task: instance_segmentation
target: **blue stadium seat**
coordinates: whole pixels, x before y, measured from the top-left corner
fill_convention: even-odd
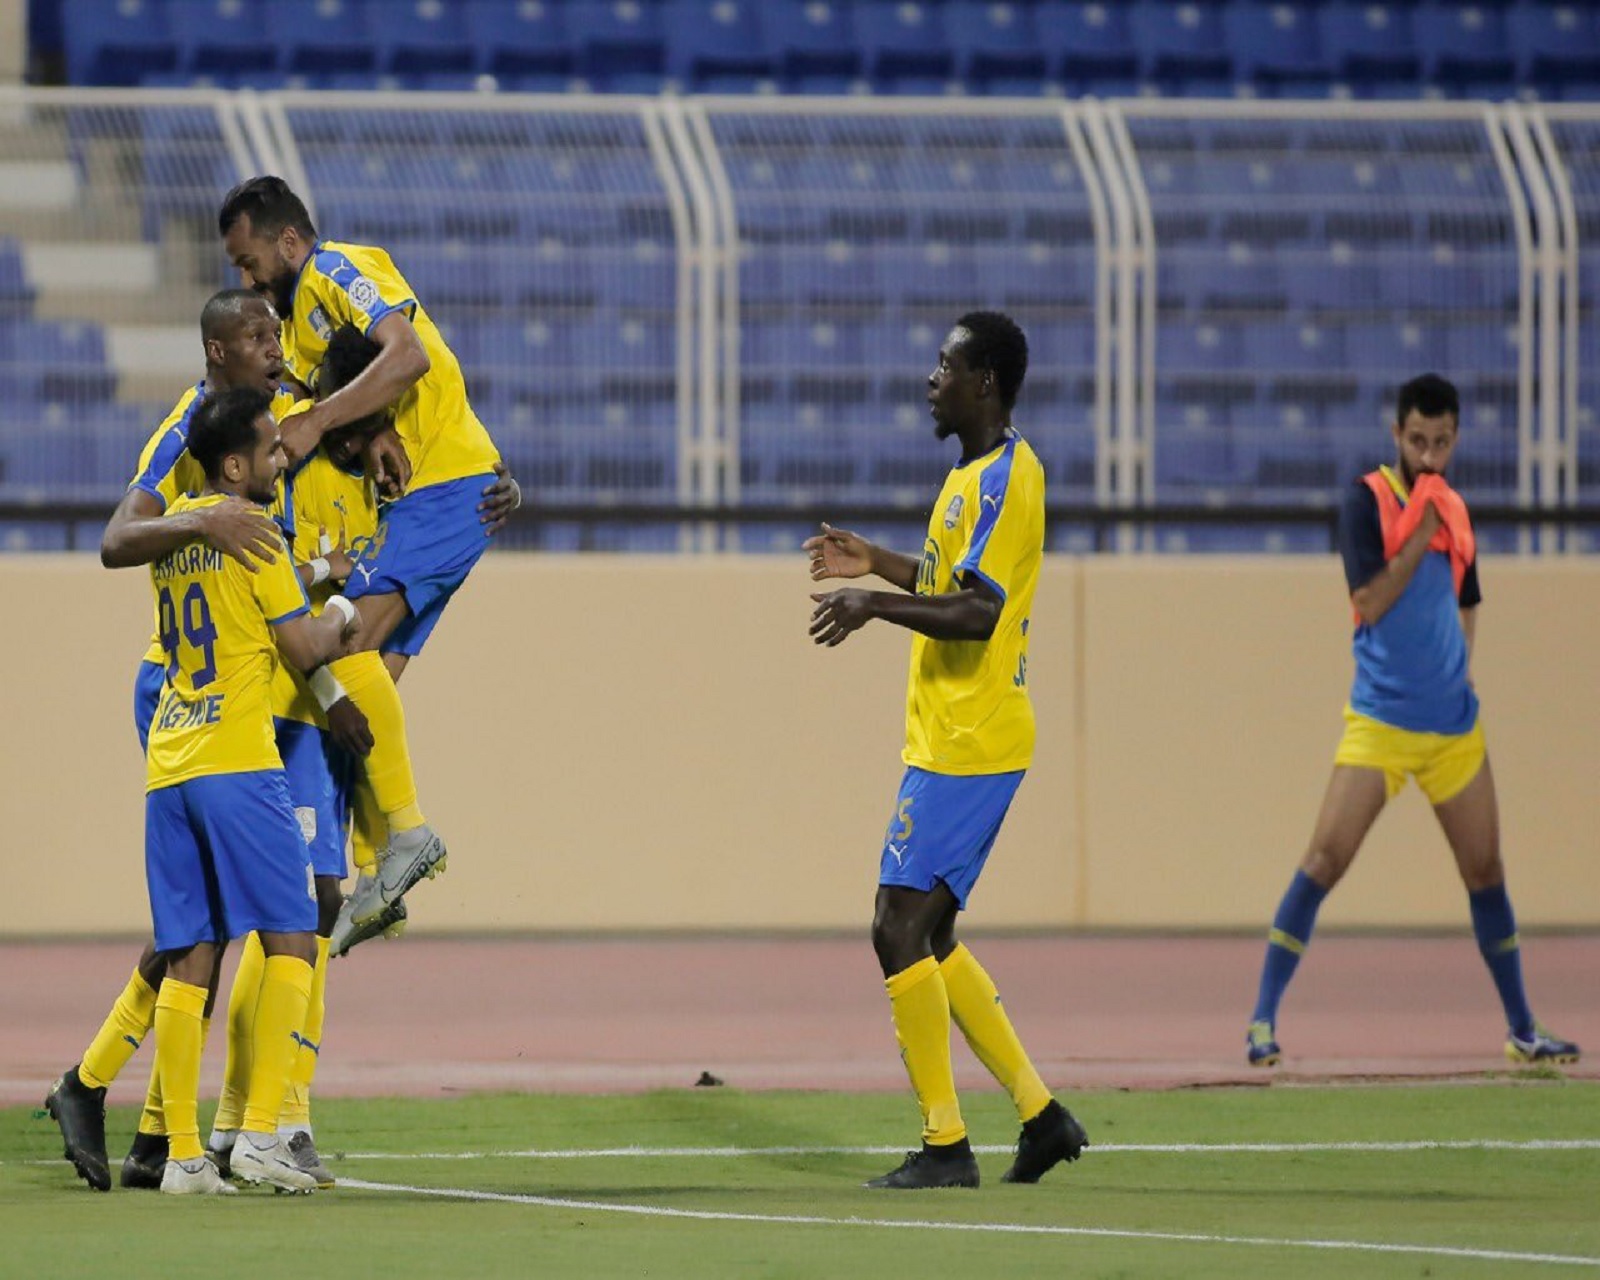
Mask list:
[[[1261,325],[1247,325],[1241,329],[1246,363],[1254,374],[1265,376],[1287,373],[1339,373],[1345,364],[1342,330],[1309,320],[1299,323],[1276,321]]]
[[[62,19],[68,78],[75,85],[136,85],[145,74],[175,72],[178,68],[178,45],[168,21],[165,5],[159,0],[63,0]]]
[[[793,89],[814,86],[828,82],[847,92],[849,84],[864,74],[861,48],[855,37],[852,11],[844,0],[810,0],[806,3],[764,5],[762,23],[766,54]]]
[[[367,10],[364,0],[274,0],[272,19],[273,30],[282,47],[280,68],[286,72],[324,75],[353,74],[373,75],[377,70],[374,44],[367,24]]]
[[[1403,319],[1353,322],[1346,325],[1345,338],[1346,356],[1351,370],[1361,377],[1374,380],[1380,391],[1392,392],[1393,388],[1413,374],[1445,367],[1444,346],[1440,331],[1436,326]]]
[[[1422,59],[1414,42],[1410,6],[1398,0],[1387,3],[1364,3],[1359,0],[1332,0],[1319,6],[1316,13],[1323,54],[1335,79],[1360,88],[1382,82],[1418,81]]]
[[[1470,83],[1481,86],[1495,85],[1497,93],[1510,91],[1515,68],[1509,47],[1502,10],[1489,5],[1424,0],[1415,10],[1414,23],[1417,47],[1422,51],[1424,78],[1445,86],[1461,86]]]
[[[1158,325],[1156,343],[1158,366],[1163,372],[1184,371],[1207,372],[1236,367],[1244,360],[1244,342],[1239,325],[1181,321],[1164,321]]]
[[[1035,8],[1035,29],[1042,49],[1047,52],[1047,74],[1061,80],[1074,92],[1084,92],[1088,82],[1122,81],[1132,86],[1139,74],[1139,54],[1129,24],[1126,6],[1094,0],[1042,0]]]
[[[1314,6],[1310,2],[1286,3],[1279,0],[1233,0],[1223,12],[1223,28],[1234,57],[1238,78],[1251,81],[1269,92],[1281,94],[1290,86],[1313,86],[1325,93],[1331,70],[1320,48]]]
[[[1136,0],[1130,10],[1130,29],[1140,53],[1140,74],[1149,81],[1207,78],[1223,81],[1238,78],[1222,25],[1220,5],[1207,0]]]
[[[955,72],[954,53],[945,41],[941,8],[919,0],[861,0],[854,9],[857,36],[863,51],[865,68],[879,88],[893,92],[939,93]]]
[[[241,73],[275,71],[279,52],[273,33],[269,32],[262,7],[233,0],[166,0],[171,30],[178,46],[178,70],[189,74],[211,76],[230,83]]]
[[[646,87],[653,78],[659,88],[659,80],[665,73],[665,40],[659,6],[637,0],[578,0],[567,7],[568,34],[578,52],[578,73],[596,83],[614,87],[618,91],[650,91]]]
[[[1519,0],[1506,11],[1506,27],[1519,81],[1526,85],[1566,87],[1600,82],[1600,16],[1589,3],[1541,3],[1536,0]]]
[[[1380,292],[1380,267],[1373,255],[1357,253],[1341,246],[1330,248],[1308,248],[1279,254],[1287,302],[1290,307],[1316,311],[1352,312],[1370,307]]]
[[[1031,307],[1088,307],[1092,301],[1095,265],[1088,245],[1068,247],[1035,242],[974,250],[974,257],[978,265],[977,288],[995,305],[1026,310]]]
[[[761,31],[761,14],[756,0],[664,0],[663,25],[667,39],[666,71],[686,87],[695,87],[707,92],[730,91],[737,84],[751,84],[775,78],[778,66],[768,55]]]
[[[564,7],[554,3],[509,3],[505,0],[467,0],[463,10],[465,29],[476,50],[475,69],[501,77],[550,76],[566,80],[576,73],[577,55],[567,33]]]
[[[1040,42],[1029,6],[1023,4],[997,3],[992,0],[951,0],[944,9],[945,35],[956,56],[955,73],[977,88],[998,80],[1043,82],[1048,71],[1046,51]]]
[[[36,296],[36,291],[27,279],[21,244],[14,239],[0,236],[0,321],[6,317],[24,314],[29,311]]]
[[[969,305],[972,298],[978,296],[979,284],[977,265],[971,249],[965,244],[931,240],[892,249],[880,249],[876,256],[877,274],[884,303],[891,307],[901,304],[912,306],[944,305],[954,307]]]
[[[387,0],[380,12],[374,12],[371,26],[376,48],[376,65],[380,72],[401,76],[471,72],[477,60],[478,47],[458,5],[447,4],[442,0]]]

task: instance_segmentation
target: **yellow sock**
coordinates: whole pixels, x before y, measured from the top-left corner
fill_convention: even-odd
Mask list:
[[[330,938],[316,937],[317,953],[303,1030],[298,1036],[298,1049],[294,1059],[290,1077],[290,1089],[279,1120],[280,1127],[309,1128],[311,1088],[319,1056],[325,1016],[325,988],[329,956]]]
[[[198,1095],[202,1048],[202,1017],[207,995],[206,989],[169,978],[163,980],[157,999],[155,1016],[156,1046],[164,1120],[169,1139],[169,1158],[183,1160],[196,1158],[203,1154],[198,1133]]]
[[[951,1015],[973,1052],[1010,1095],[1023,1122],[1029,1121],[1045,1109],[1052,1096],[1039,1077],[1007,1016],[993,981],[965,945],[959,943],[939,967],[945,983]]]
[[[167,1134],[160,1078],[160,1062],[152,1063],[145,1102],[137,1126],[137,1131],[142,1134],[158,1136]],[[211,1019],[202,1015],[201,1028],[201,1044],[202,1056],[209,1034]]]
[[[365,770],[379,807],[392,831],[401,832],[422,825],[425,820],[419,807],[406,734],[404,710],[395,683],[378,653],[369,651],[350,655],[329,664],[329,669],[368,719],[375,745],[365,761]]]
[[[375,870],[377,850],[387,844],[387,826],[370,785],[363,771],[358,776],[351,793],[351,848],[352,858],[357,874],[370,874]]]
[[[246,937],[230,994],[226,1023],[227,1045],[223,1082],[213,1126],[215,1131],[231,1131],[241,1128],[251,1072],[255,1025],[261,990],[265,957],[258,935],[252,932]]]
[[[950,1006],[937,960],[929,956],[887,979],[885,985],[890,998],[893,1020],[906,1068],[924,1118],[923,1141],[934,1146],[954,1144],[966,1136],[954,1085],[950,1051]]]
[[[285,954],[266,957],[256,1018],[252,1049],[252,1067],[242,1126],[246,1132],[275,1133],[289,1086],[291,1069],[305,1021],[313,978],[313,965]]]
[[[83,1055],[78,1070],[79,1078],[90,1088],[107,1088],[118,1076],[147,1034],[154,1020],[157,995],[136,968],[102,1025]]]

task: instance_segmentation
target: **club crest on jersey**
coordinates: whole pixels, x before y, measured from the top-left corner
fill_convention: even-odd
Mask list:
[[[308,321],[318,337],[325,341],[331,338],[333,330],[330,320],[323,307],[319,304],[313,307],[309,314]]]
[[[352,304],[369,315],[377,306],[381,300],[377,286],[367,277],[358,275],[348,286],[348,293]]]
[[[958,494],[953,496],[947,508],[943,518],[943,522],[946,529],[952,529],[956,526],[960,519],[964,504],[962,495]]]

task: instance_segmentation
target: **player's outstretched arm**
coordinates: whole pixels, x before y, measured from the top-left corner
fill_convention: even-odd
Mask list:
[[[321,614],[314,616],[307,611],[273,625],[274,636],[279,649],[286,660],[297,669],[308,675],[336,656],[341,656],[360,629],[360,615],[348,600],[336,595],[330,598]]]
[[[815,581],[837,578],[855,578],[874,573],[907,593],[915,590],[918,567],[917,559],[878,546],[850,531],[836,529],[823,521],[822,533],[807,540],[802,546],[809,556],[811,577]]]
[[[929,596],[901,595],[850,588],[811,596],[817,604],[812,616],[809,632],[815,644],[834,647],[874,617],[940,640],[989,640],[1003,610],[1000,598],[983,582],[973,577],[958,591]]]
[[[275,562],[275,549],[282,545],[276,526],[259,506],[231,496],[214,505],[169,516],[163,515],[160,500],[142,489],[132,489],[126,494],[110,518],[102,538],[101,557],[104,567],[119,568],[145,565],[197,539],[235,559],[249,572],[256,573],[258,564]]]

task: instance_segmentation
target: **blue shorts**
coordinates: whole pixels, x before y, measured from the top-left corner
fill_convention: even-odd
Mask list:
[[[496,480],[492,473],[417,489],[383,508],[375,536],[359,550],[343,594],[352,601],[367,595],[402,593],[410,613],[381,646],[383,651],[414,656],[420,652],[448,602],[487,548],[488,542],[477,508],[485,488]]]
[[[947,884],[962,909],[983,868],[1025,771],[973,776],[944,775],[909,766],[904,776],[882,851],[879,886],[899,886],[930,892],[938,881]]]
[[[164,952],[202,942],[223,942],[253,931],[314,932],[318,917],[309,857],[281,770],[203,776],[148,792],[146,807],[146,870],[156,949]]]
[[[348,756],[319,727],[299,721],[274,717],[276,743],[283,762],[289,792],[302,835],[309,850],[314,875],[344,878],[347,873],[345,850],[351,770]]]
[[[141,663],[136,679],[134,694],[134,718],[142,753],[147,752],[149,732],[158,703],[165,676],[165,665],[147,660]]]

